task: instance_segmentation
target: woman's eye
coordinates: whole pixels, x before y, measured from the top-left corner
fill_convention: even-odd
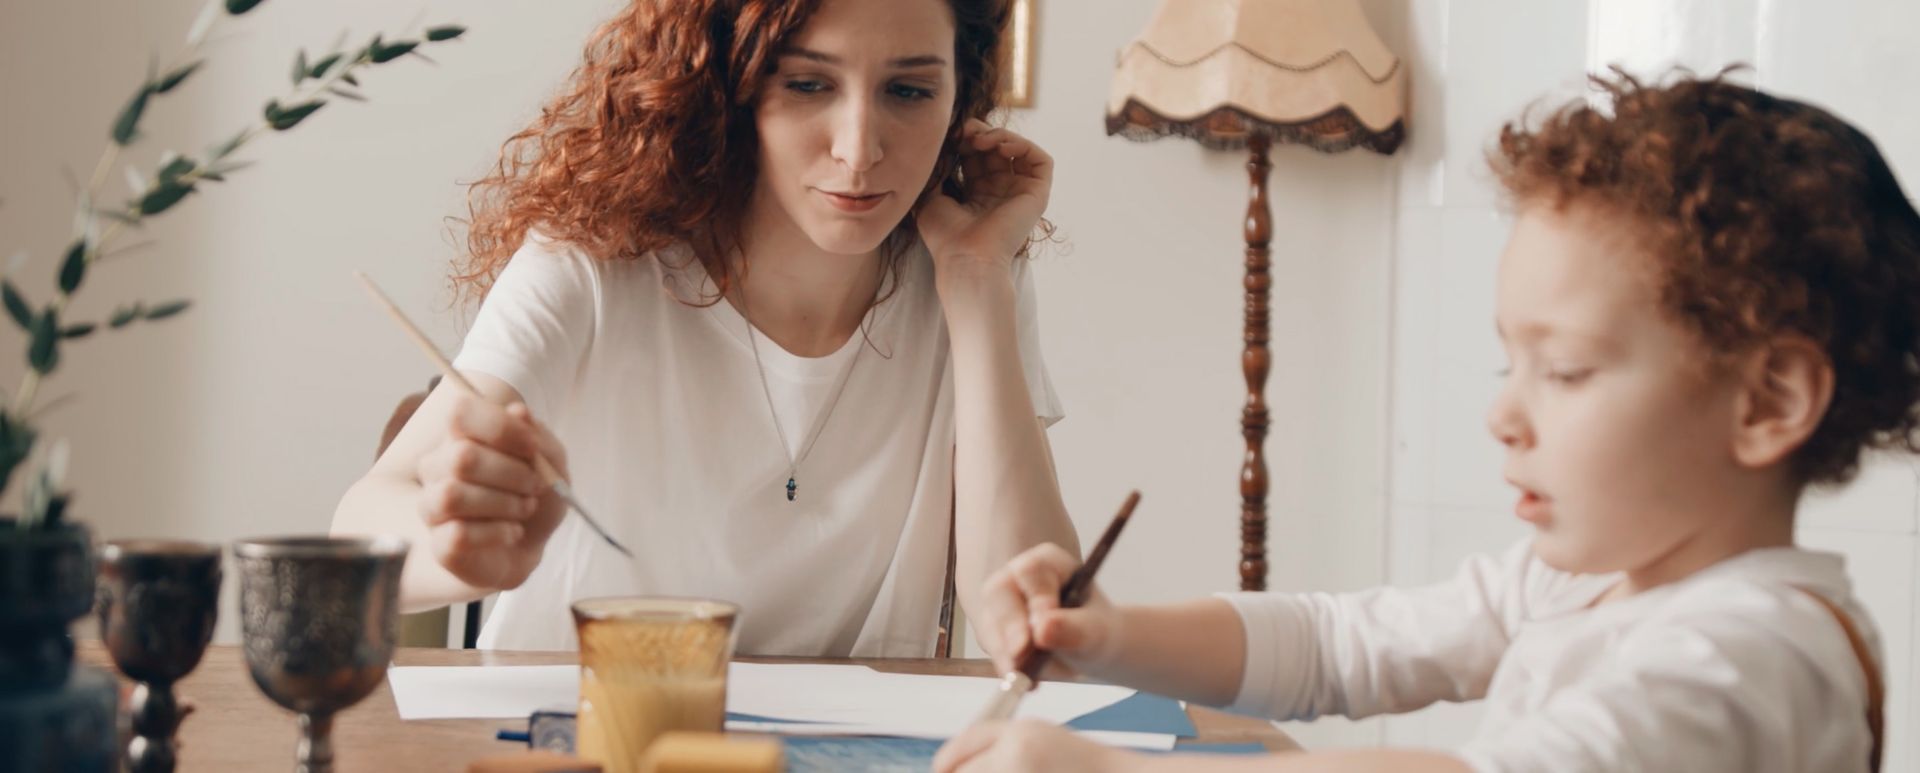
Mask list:
[[[908,101],[921,101],[931,99],[935,93],[930,89],[904,84],[894,84],[887,89],[892,96]]]
[[[798,94],[809,95],[820,93],[827,90],[827,85],[822,81],[810,79],[790,79],[784,84],[787,90]]]

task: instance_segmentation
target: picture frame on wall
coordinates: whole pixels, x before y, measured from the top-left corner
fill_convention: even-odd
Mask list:
[[[1005,58],[1002,70],[1001,101],[1004,106],[1012,108],[1028,108],[1033,106],[1033,77],[1034,3],[1038,0],[1012,0],[1004,48]]]

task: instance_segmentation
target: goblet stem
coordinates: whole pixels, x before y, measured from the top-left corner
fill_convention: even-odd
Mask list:
[[[136,737],[128,744],[127,761],[129,773],[172,773],[176,765],[174,734],[183,715],[172,691],[172,682],[138,682],[130,698],[129,709],[132,729]]]
[[[301,713],[300,718],[302,738],[298,746],[296,773],[333,773],[333,751],[331,743],[331,732],[333,717],[332,713]]]

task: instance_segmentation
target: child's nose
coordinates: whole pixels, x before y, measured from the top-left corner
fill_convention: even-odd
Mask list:
[[[1528,447],[1532,444],[1531,430],[1519,400],[1510,386],[1503,386],[1488,411],[1486,420],[1490,434],[1503,445],[1511,449]]]

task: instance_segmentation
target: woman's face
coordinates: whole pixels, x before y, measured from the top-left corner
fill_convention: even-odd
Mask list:
[[[759,178],[751,206],[753,219],[785,218],[826,252],[850,255],[871,254],[907,215],[927,183],[949,132],[957,87],[954,59],[955,24],[946,0],[826,0],[780,55],[776,71],[756,97],[756,120],[759,136]]]

